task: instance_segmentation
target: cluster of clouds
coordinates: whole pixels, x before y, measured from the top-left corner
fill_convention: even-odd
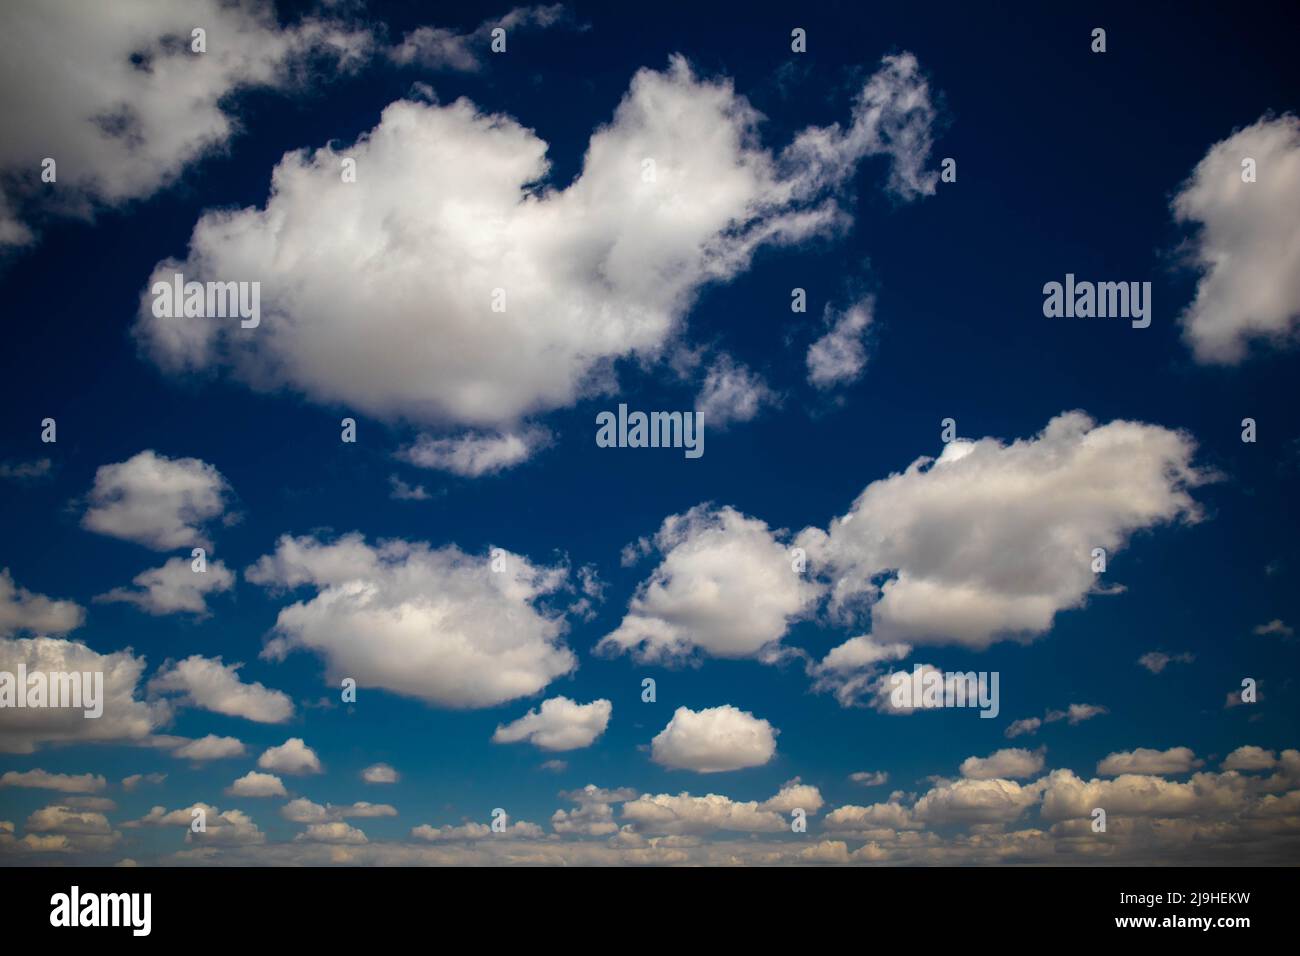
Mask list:
[[[1046,751],[1011,748],[962,760],[957,777],[933,777],[923,793],[892,792],[882,802],[828,806],[819,787],[795,777],[766,799],[737,800],[719,793],[653,793],[591,785],[559,795],[572,806],[555,810],[547,827],[525,820],[508,820],[501,832],[481,821],[412,826],[406,840],[374,840],[349,820],[398,818],[395,806],[359,801],[349,805],[322,805],[300,796],[283,803],[278,816],[303,828],[291,840],[272,842],[246,812],[198,803],[173,811],[157,805],[141,817],[112,825],[113,801],[94,796],[106,789],[103,778],[30,771],[0,777],[0,786],[48,789],[62,794],[60,801],[32,812],[19,839],[15,823],[0,820],[0,853],[40,858],[56,854],[95,858],[122,851],[125,832],[154,827],[184,832],[185,848],[159,860],[174,864],[593,864],[969,864],[1069,862],[1079,864],[1147,861],[1276,863],[1287,861],[1300,841],[1300,751],[1247,746],[1235,748],[1214,772],[1188,747],[1142,748],[1107,755],[1090,779],[1065,768],[1046,769]],[[287,798],[281,780],[252,771],[227,790],[230,797]],[[200,809],[207,820],[206,832],[192,832],[191,823]],[[1092,829],[1096,808],[1106,810],[1106,830]],[[809,824],[806,835],[791,828],[800,816]],[[881,785],[878,775],[863,774],[866,784]]]

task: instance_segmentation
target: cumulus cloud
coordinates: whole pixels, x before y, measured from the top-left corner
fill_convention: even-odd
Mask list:
[[[336,806],[331,804],[321,805],[304,798],[297,798],[282,806],[281,814],[285,819],[298,823],[308,824],[340,821],[349,818],[369,818],[392,817],[397,815],[397,810],[390,805],[369,803],[364,801],[356,802],[350,805]]]
[[[459,826],[448,825],[438,828],[424,823],[412,829],[411,834],[414,838],[430,842],[449,841],[475,841],[490,837],[538,839],[544,836],[544,831],[538,825],[525,821],[519,821],[514,823],[509,823],[501,833],[494,833],[491,827],[485,824],[472,822]]]
[[[363,781],[370,784],[392,784],[398,782],[400,776],[394,768],[384,763],[379,763],[366,767],[361,774]]]
[[[1013,739],[1019,736],[1035,734],[1041,727],[1043,722],[1041,718],[1035,717],[1014,720],[1006,729],[1005,736],[1009,739]]]
[[[317,774],[323,772],[319,759],[314,751],[300,738],[289,738],[284,744],[266,749],[258,759],[257,766],[265,770],[292,775],[300,775]]]
[[[606,836],[617,833],[621,827],[614,820],[613,804],[634,800],[638,795],[635,790],[627,789],[609,790],[590,784],[580,790],[560,794],[564,798],[573,801],[577,806],[571,810],[558,809],[551,817],[552,830],[559,835]]]
[[[1188,490],[1207,478],[1191,464],[1194,447],[1189,437],[1162,427],[1120,420],[1099,426],[1080,411],[1055,416],[1040,434],[1005,445],[994,439],[950,441],[937,459],[920,458],[901,473],[870,483],[845,516],[832,521],[828,532],[809,528],[796,539],[819,571],[833,578],[831,611],[845,615],[869,606],[873,637],[881,643],[956,644],[981,650],[1002,639],[1031,640],[1049,630],[1057,612],[1081,606],[1099,588],[1089,557],[1094,547],[1116,554],[1134,532],[1167,522],[1197,520],[1200,513]]]
[[[600,699],[587,704],[580,704],[568,698],[561,696],[543,701],[539,709],[532,709],[524,716],[508,724],[498,726],[492,737],[493,743],[512,743],[527,741],[544,750],[557,751],[571,750],[590,746],[606,730],[612,711],[610,700]]]
[[[48,458],[41,458],[28,461],[12,461],[0,462],[0,479],[22,482],[32,482],[44,478],[50,474],[52,469],[52,461]],[[2,229],[4,213],[0,209],[0,229]],[[1,246],[4,240],[0,239]]]
[[[124,777],[121,782],[124,790],[128,792],[134,792],[141,784],[160,784],[166,780],[167,776],[165,773],[153,773],[149,774],[134,774]]]
[[[213,847],[239,847],[265,844],[266,836],[247,814],[238,810],[222,811],[217,807],[199,802],[185,808],[169,811],[162,806],[154,806],[144,817],[121,824],[124,829],[153,828],[171,828],[185,833],[185,842]],[[200,816],[204,821],[205,830],[195,831],[191,825]],[[196,815],[195,811],[202,811],[201,815]]]
[[[1252,771],[1272,769],[1277,763],[1277,754],[1273,751],[1251,745],[1236,747],[1221,764],[1223,770]]]
[[[44,636],[66,633],[81,626],[85,617],[84,608],[72,601],[51,599],[16,585],[8,569],[0,570],[0,635],[7,637],[24,631]]]
[[[655,360],[676,336],[703,285],[744,271],[757,248],[842,231],[851,225],[840,198],[862,158],[879,154],[892,160],[888,187],[905,198],[933,192],[935,176],[925,170],[934,115],[927,84],[912,55],[887,57],[854,101],[850,124],[808,129],[775,155],[760,143],[759,115],[726,79],[703,79],[679,56],[663,71],[640,69],[611,120],[592,134],[579,176],[562,190],[548,185],[547,143],[509,116],[483,113],[465,98],[446,105],[408,100],[389,104],[376,127],[337,153],[332,146],[286,154],[273,172],[267,207],[207,212],[195,226],[184,261],[161,261],[144,289],[136,331],[146,353],[166,371],[222,367],[253,388],[291,388],[318,402],[337,403],[379,418],[510,432],[529,416],[614,388],[613,366],[621,359]],[[148,288],[178,271],[195,282],[250,277],[261,280],[263,322],[254,332],[230,323],[155,318]],[[340,186],[340,156],[356,159],[357,181]],[[347,243],[321,244],[325,234],[350,236]]]
[[[860,377],[866,366],[868,358],[866,337],[873,321],[874,301],[867,299],[839,313],[828,305],[823,318],[829,330],[809,347],[806,357],[809,382],[819,390],[850,383]]]
[[[261,723],[284,723],[294,715],[292,699],[283,692],[267,688],[259,682],[243,683],[237,674],[243,663],[223,664],[221,658],[206,658],[199,655],[193,655],[180,661],[166,661],[149,683],[149,691],[154,694],[177,694],[179,703],[226,715]]]
[[[683,707],[678,707],[667,726],[651,742],[653,761],[669,769],[685,769],[703,773],[713,773],[760,766],[771,760],[776,750],[776,731],[768,721],[730,705],[723,705],[698,711]]]
[[[960,772],[963,778],[979,780],[1002,778],[1014,779],[1031,777],[1042,771],[1044,764],[1044,750],[1031,751],[1023,748],[1005,748],[997,751],[987,757],[982,758],[973,756],[964,760],[960,766]]]
[[[1188,773],[1203,765],[1204,761],[1197,759],[1193,751],[1186,747],[1175,747],[1164,751],[1140,747],[1130,752],[1113,752],[1097,763],[1097,774],[1104,776],[1118,776],[1126,774],[1173,775]]]
[[[21,772],[9,771],[0,776],[0,787],[14,787],[52,790],[66,793],[81,794],[97,793],[105,788],[107,780],[101,775],[87,774],[75,775],[52,773],[39,769]]]
[[[87,217],[98,207],[111,207],[148,196],[175,181],[185,167],[230,142],[239,125],[229,111],[231,94],[250,88],[285,88],[296,84],[314,58],[325,58],[332,71],[350,68],[368,52],[373,38],[340,22],[309,16],[281,27],[271,0],[178,0],[163,6],[143,0],[88,5],[69,0],[19,0],[6,6],[6,28],[0,38],[0,112],[6,133],[0,140],[0,246],[20,246],[33,241],[40,214]],[[57,189],[40,182],[41,162],[48,156],[57,162]],[[200,25],[207,31],[208,51],[202,56],[191,51],[191,30]]]
[[[769,810],[787,815],[796,809],[802,809],[809,814],[815,814],[825,804],[818,787],[802,783],[801,778],[796,777],[783,784],[779,792],[759,805],[760,810]]]
[[[202,528],[208,521],[221,517],[226,509],[230,488],[224,477],[211,465],[194,458],[171,459],[147,449],[124,462],[101,466],[97,471],[82,524],[88,530],[142,544],[155,550],[167,550],[195,545],[209,547],[210,542]]]
[[[275,775],[251,771],[239,778],[225,791],[228,796],[259,798],[266,797],[285,797],[287,793],[281,779]]]
[[[130,649],[101,655],[81,643],[69,640],[39,637],[27,639],[0,638],[0,672],[17,673],[19,665],[25,665],[27,672],[103,672],[102,715],[96,719],[84,719],[83,710],[72,708],[35,708],[9,709],[0,723],[0,753],[33,753],[44,743],[143,742],[171,719],[171,706],[164,701],[148,702],[137,698],[136,693],[146,665],[144,657],[136,657]]]
[[[245,746],[238,738],[228,737],[221,737],[214,734],[209,734],[204,737],[184,742],[172,750],[172,755],[177,758],[200,762],[244,756]]]
[[[202,572],[194,571],[190,558],[176,557],[167,561],[162,567],[146,570],[132,580],[137,589],[117,588],[95,598],[100,601],[130,603],[153,615],[162,615],[181,612],[203,615],[207,614],[206,595],[230,590],[234,583],[234,575],[221,561],[211,561]]]
[[[1211,147],[1171,202],[1176,221],[1196,226],[1187,256],[1201,274],[1194,300],[1180,317],[1184,337],[1198,362],[1235,366],[1246,358],[1253,342],[1277,345],[1295,344],[1300,309],[1300,118],[1289,114],[1278,117],[1265,117]],[[1255,162],[1256,182],[1244,182],[1242,163],[1248,158]]]
[[[713,657],[775,660],[782,655],[778,645],[792,621],[813,608],[821,589],[795,570],[790,550],[763,521],[745,516],[729,506],[716,509],[703,505],[666,519],[654,539],[664,558],[648,580],[640,585],[620,626],[597,643],[597,651],[608,654],[630,652],[640,661],[671,663],[688,659],[695,651]]]
[[[732,423],[749,421],[756,417],[762,406],[776,402],[775,395],[758,374],[724,353],[714,361],[707,371],[695,404],[696,410],[702,414],[704,423],[710,428],[722,428]]]
[[[772,809],[763,809],[757,801],[739,802],[718,794],[695,796],[684,792],[677,795],[663,794],[654,795],[646,794],[624,804],[621,812],[622,818],[640,832],[676,835],[701,834],[719,831],[734,831],[752,833],[771,833],[789,831],[789,818]]]
[[[249,581],[277,588],[313,587],[316,596],[281,609],[273,638],[262,656],[278,660],[297,648],[314,651],[325,659],[329,681],[336,685],[345,677],[356,679],[358,687],[376,687],[445,707],[468,708],[492,706],[537,693],[555,678],[573,671],[578,661],[561,640],[566,626],[562,616],[538,606],[541,599],[565,586],[568,569],[533,565],[526,558],[501,550],[496,561],[468,555],[453,545],[434,550],[427,544],[388,540],[372,547],[357,533],[327,544],[310,537],[281,537],[275,552],[262,558],[245,573]]]

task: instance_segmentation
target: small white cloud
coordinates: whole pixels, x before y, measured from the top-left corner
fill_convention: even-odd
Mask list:
[[[224,664],[219,656],[214,659],[193,655],[181,661],[166,661],[149,684],[150,692],[156,694],[178,694],[181,703],[229,716],[238,717],[261,723],[282,723],[288,721],[294,714],[293,701],[283,692],[269,689],[258,682],[246,684],[239,679],[238,672],[243,663]]]
[[[281,779],[275,775],[250,771],[227,788],[225,793],[230,796],[257,798],[270,797],[286,797],[287,793]]]
[[[317,774],[323,772],[320,762],[315,752],[300,738],[289,738],[284,744],[267,749],[259,758],[257,764],[262,769],[290,775],[300,775]]]
[[[777,732],[768,721],[730,705],[723,705],[696,712],[684,706],[677,709],[666,727],[652,741],[652,760],[668,769],[685,769],[703,773],[721,772],[760,766],[770,761],[775,753]]]
[[[606,730],[612,711],[610,700],[600,699],[587,704],[580,704],[568,698],[561,696],[543,701],[539,710],[531,710],[524,716],[508,724],[498,726],[492,738],[493,743],[510,743],[528,741],[543,750],[562,751],[588,747]]]

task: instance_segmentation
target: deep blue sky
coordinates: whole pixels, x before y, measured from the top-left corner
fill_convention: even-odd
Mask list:
[[[1296,110],[1300,76],[1292,31],[1268,28],[1260,8],[1102,6],[1078,13],[1025,4],[984,10],[975,5],[745,4],[742,12],[705,4],[572,5],[589,30],[520,33],[509,54],[477,77],[379,65],[303,96],[247,93],[233,107],[246,132],[156,196],[84,222],[56,222],[0,275],[6,334],[0,389],[0,460],[53,459],[48,481],[5,485],[0,496],[0,562],[23,588],[86,605],[89,619],[73,636],[102,653],[129,646],[152,664],[197,653],[247,663],[241,674],[305,701],[336,696],[315,656],[298,652],[279,664],[257,658],[283,600],[245,583],[212,598],[209,618],[151,617],[128,605],[91,602],[166,557],[80,528],[81,504],[99,466],[148,450],[213,463],[236,491],[243,522],[218,532],[214,555],[241,572],[285,534],[358,531],[484,552],[496,544],[541,561],[596,565],[608,588],[594,621],[573,620],[568,640],[581,666],[534,699],[476,711],[445,711],[370,689],[356,708],[303,709],[287,728],[183,709],[168,733],[237,735],[253,755],[291,735],[306,738],[330,772],[292,785],[317,803],[383,800],[402,810],[397,819],[357,821],[372,839],[401,839],[414,824],[485,820],[492,806],[544,824],[562,791],[590,784],[763,800],[794,775],[820,787],[830,806],[863,800],[847,773],[887,769],[892,787],[923,791],[928,774],[954,774],[962,758],[1002,748],[1008,722],[1079,701],[1106,705],[1111,713],[1073,728],[1059,722],[1019,744],[1048,746],[1048,767],[1070,766],[1084,776],[1110,751],[1190,745],[1204,759],[1247,743],[1280,750],[1300,741],[1294,682],[1296,644],[1252,635],[1255,625],[1300,619],[1295,589],[1300,417],[1293,396],[1300,354],[1275,349],[1226,370],[1195,365],[1175,323],[1197,279],[1179,264],[1169,199],[1211,145],[1265,114]],[[259,394],[226,379],[169,379],[140,357],[130,334],[141,290],[159,259],[184,255],[191,228],[204,209],[264,204],[271,168],[285,151],[356,138],[417,80],[516,118],[550,144],[551,184],[561,188],[577,174],[591,129],[608,121],[635,70],[683,52],[704,75],[726,74],[765,116],[764,142],[777,149],[801,128],[844,118],[853,90],[886,53],[913,51],[941,100],[934,158],[957,157],[959,181],[906,205],[876,189],[885,161],[867,160],[857,174],[853,232],[841,239],[761,252],[747,273],[706,290],[689,316],[689,340],[727,349],[784,394],[782,406],[708,438],[704,458],[596,449],[591,421],[602,408],[689,408],[695,386],[627,366],[620,391],[542,417],[556,442],[522,467],[474,479],[417,470],[391,457],[415,432],[361,416],[356,446],[337,441],[342,408],[314,405],[290,393]],[[953,416],[963,437],[1028,438],[1057,413],[1078,407],[1102,423],[1121,417],[1188,431],[1221,481],[1196,491],[1207,520],[1140,534],[1112,562],[1110,578],[1127,590],[1059,615],[1051,632],[1028,647],[1006,642],[983,654],[927,648],[920,658],[949,669],[1000,669],[1003,714],[987,722],[959,712],[893,718],[812,693],[801,667],[725,661],[672,670],[589,653],[618,623],[654,559],[622,569],[619,550],[672,515],[709,500],[795,531],[842,514],[865,485],[939,450],[940,419]],[[246,808],[274,841],[298,832],[261,801],[218,796],[251,759],[190,768],[161,751],[125,746],[77,746],[0,757],[0,770],[170,774],[163,790],[113,794],[121,821],[199,801]],[[781,729],[776,760],[763,767],[705,778],[658,768],[643,749],[679,704],[698,709],[723,702],[763,716]],[[536,769],[547,756],[527,745],[490,746],[492,729],[554,694],[614,702],[610,730],[557,775]],[[807,385],[802,353],[819,333],[821,309],[861,287],[877,296],[872,356],[865,376],[830,400]],[[1041,315],[1041,285],[1066,274],[1152,282],[1155,321],[1144,331],[1120,321],[1049,321]],[[501,6],[369,4],[394,36],[425,22],[471,29]],[[49,800],[40,790],[0,790],[0,818],[18,821]],[[819,656],[851,633],[806,622],[788,640]],[[1154,677],[1134,662],[1150,649],[1194,652],[1197,661]],[[1223,697],[1244,676],[1264,679],[1265,702],[1225,712]],[[397,766],[404,779],[376,796],[355,774],[377,760]],[[179,848],[172,832],[132,831],[132,857]],[[390,499],[391,473],[436,492],[427,502]],[[810,52],[791,67],[790,27],[807,28]],[[1109,53],[1089,53],[1088,30],[1107,28]],[[808,289],[808,315],[790,315],[793,286]],[[58,445],[39,443],[39,421],[58,419]],[[658,704],[640,703],[641,677],[658,679]],[[1242,444],[1239,421],[1258,419],[1259,443]]]

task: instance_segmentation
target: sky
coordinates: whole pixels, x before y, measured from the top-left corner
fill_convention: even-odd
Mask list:
[[[1300,842],[1300,721],[1296,705],[1300,353],[1300,78],[1282,8],[1070,9],[677,3],[640,7],[185,0],[94,5],[18,0],[0,15],[0,296],[6,318],[0,439],[0,865],[191,865],[917,865],[1295,863]],[[3,682],[25,671],[103,674],[103,712],[5,706]],[[597,423],[621,409],[702,420],[703,447],[606,447]],[[914,671],[997,676],[995,707],[905,707],[891,690]],[[1128,310],[1109,317],[1049,314],[1050,283],[1124,283]],[[239,285],[246,312],[168,309],[164,293],[178,272],[186,282]]]

